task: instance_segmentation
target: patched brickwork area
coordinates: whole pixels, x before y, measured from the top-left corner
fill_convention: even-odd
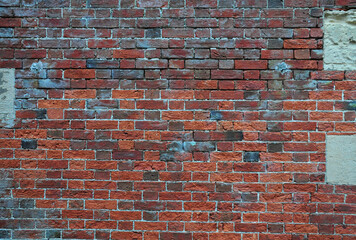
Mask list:
[[[24,239],[215,240],[356,240],[356,199],[355,164],[356,108],[355,31],[355,0],[0,0],[0,239]]]

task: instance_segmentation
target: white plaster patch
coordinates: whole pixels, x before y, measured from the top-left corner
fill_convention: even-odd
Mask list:
[[[324,22],[324,70],[356,70],[356,9],[345,11],[339,11],[335,10],[331,11],[325,11]]]
[[[333,184],[341,184],[356,185],[356,135],[329,135],[326,139],[326,182]]]
[[[0,119],[14,119],[15,117],[14,101],[15,99],[15,69],[0,69]]]

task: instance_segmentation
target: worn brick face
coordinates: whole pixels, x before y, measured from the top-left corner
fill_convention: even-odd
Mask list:
[[[356,135],[355,112],[356,71],[323,70],[323,18],[325,9],[347,9],[355,5],[353,0],[242,0],[87,0],[0,0],[0,68],[15,68],[15,101],[16,119],[3,119],[0,111],[0,239],[179,239],[183,240],[208,239],[337,239],[352,240],[356,234],[355,221],[356,189],[354,185],[334,185],[326,183],[326,135]],[[0,74],[0,94],[7,90],[2,84]]]

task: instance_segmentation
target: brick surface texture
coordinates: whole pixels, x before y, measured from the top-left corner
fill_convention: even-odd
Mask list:
[[[268,240],[356,240],[356,185],[328,185],[325,176],[325,137],[331,134],[356,135],[355,111],[356,97],[356,71],[323,71],[323,10],[328,9],[344,10],[356,3],[350,0],[92,0],[0,0],[0,68],[16,68],[16,120],[0,120],[0,239],[87,239],[240,240]]]

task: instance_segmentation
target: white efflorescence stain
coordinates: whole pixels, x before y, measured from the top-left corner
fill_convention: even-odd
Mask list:
[[[356,70],[356,9],[350,9],[352,10],[344,11],[335,10],[331,11],[325,11],[324,22],[324,70]]]
[[[46,71],[44,70],[44,66],[42,62],[40,61],[38,62],[34,62],[31,66],[30,68],[31,72],[37,75],[41,78],[45,78],[46,76]]]
[[[14,105],[15,97],[15,69],[0,69],[0,119],[14,119],[15,117],[15,109]]]
[[[326,179],[327,183],[336,184],[341,184],[356,185],[356,135],[328,135],[326,139]]]

